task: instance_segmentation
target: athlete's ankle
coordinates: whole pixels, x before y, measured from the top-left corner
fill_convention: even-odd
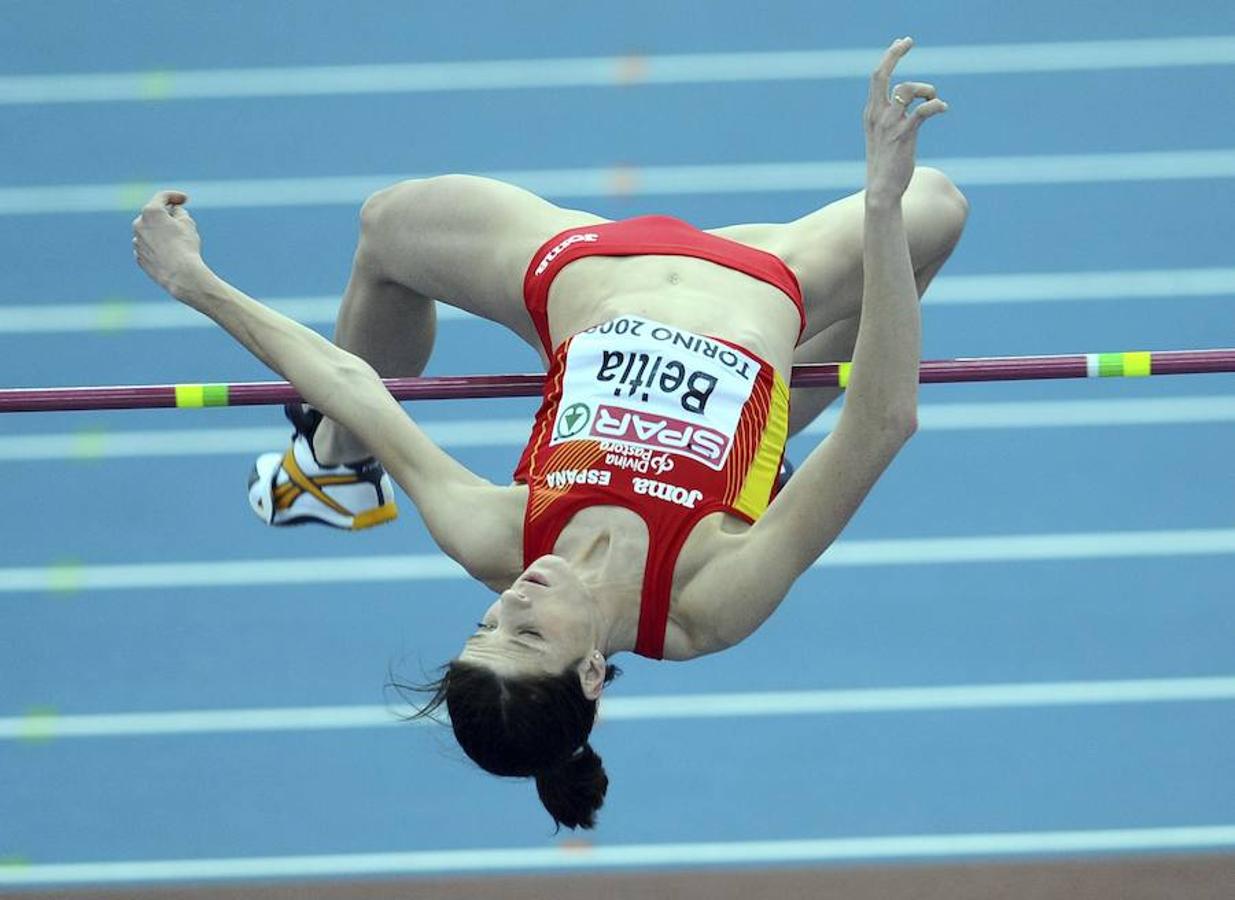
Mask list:
[[[312,436],[311,445],[316,461],[323,467],[359,463],[371,459],[372,455],[367,448],[346,430],[328,418],[323,418]]]

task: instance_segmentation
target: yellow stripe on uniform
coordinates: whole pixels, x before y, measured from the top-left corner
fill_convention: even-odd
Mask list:
[[[773,483],[779,474],[779,464],[788,434],[789,388],[779,372],[775,372],[772,387],[767,418],[759,446],[753,458],[741,491],[734,504],[734,508],[752,519],[756,519],[766,511]]]

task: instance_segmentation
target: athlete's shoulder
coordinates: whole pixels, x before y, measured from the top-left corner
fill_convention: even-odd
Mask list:
[[[734,580],[728,563],[742,547],[749,525],[734,516],[726,515],[707,518],[697,526],[678,563],[675,588],[666,638],[666,658],[689,659],[721,651],[735,645],[751,631],[743,613],[748,605],[741,579]],[[677,643],[675,656],[669,654],[671,639],[675,634]],[[742,620],[741,625],[734,622],[735,618]]]

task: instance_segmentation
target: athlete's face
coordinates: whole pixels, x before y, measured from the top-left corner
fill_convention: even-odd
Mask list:
[[[539,558],[531,564],[485,613],[476,631],[467,641],[458,659],[490,668],[500,675],[557,674],[582,657],[586,663],[597,655],[597,620],[594,596],[564,559],[552,555]]]

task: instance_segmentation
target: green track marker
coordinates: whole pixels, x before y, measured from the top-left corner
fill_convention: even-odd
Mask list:
[[[92,426],[77,432],[73,436],[73,443],[72,454],[75,459],[87,461],[92,461],[102,458],[106,450],[107,432],[103,426]]]
[[[55,724],[59,714],[57,708],[48,706],[46,707],[32,707],[23,714],[19,734],[19,740],[28,743],[43,743],[53,740],[57,734]]]
[[[132,310],[132,302],[123,298],[106,298],[100,303],[98,311],[97,330],[106,333],[114,333],[127,328],[130,323]]]
[[[60,595],[69,595],[79,592],[81,588],[82,572],[83,566],[81,561],[77,559],[64,559],[53,562],[48,569],[48,591]]]
[[[140,209],[153,194],[154,188],[150,183],[140,182],[135,182],[120,186],[117,203],[117,208],[121,211],[134,212]]]
[[[155,101],[167,99],[171,95],[174,82],[174,77],[171,72],[159,70],[142,73],[139,89],[142,100]]]

